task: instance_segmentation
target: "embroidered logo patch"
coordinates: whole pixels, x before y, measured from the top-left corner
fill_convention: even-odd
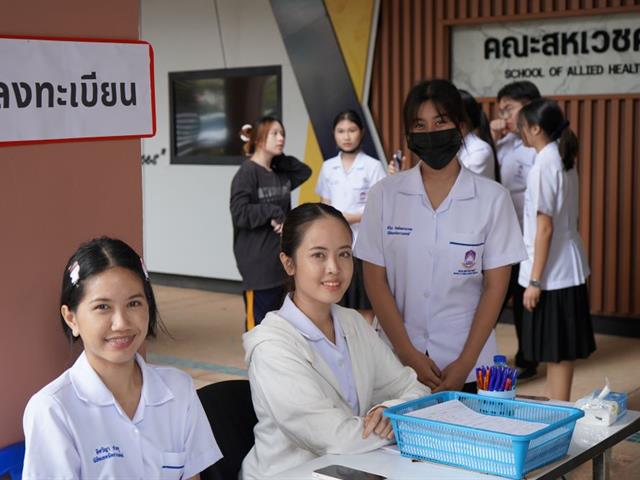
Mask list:
[[[462,262],[462,266],[467,269],[469,269],[473,268],[476,264],[476,252],[473,250],[467,250],[469,251],[465,252],[464,261]]]

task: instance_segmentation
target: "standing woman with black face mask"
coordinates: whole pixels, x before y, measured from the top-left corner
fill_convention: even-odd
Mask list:
[[[400,360],[416,370],[419,380],[435,391],[448,390],[475,391],[475,366],[492,363],[497,349],[493,328],[502,305],[510,275],[510,266],[524,259],[526,254],[517,218],[507,190],[496,182],[472,173],[460,164],[457,154],[462,144],[462,129],[465,119],[463,103],[456,87],[448,81],[436,79],[419,83],[408,94],[404,107],[404,123],[409,149],[422,160],[413,168],[382,180],[370,191],[355,249],[356,256],[364,261],[365,286],[377,317]]]

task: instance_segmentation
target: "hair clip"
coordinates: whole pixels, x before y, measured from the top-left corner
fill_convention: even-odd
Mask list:
[[[250,137],[249,136],[252,129],[253,128],[251,124],[245,124],[241,127],[240,138],[245,143],[250,141]]]
[[[140,262],[142,270],[144,274],[146,280],[149,281],[149,274],[146,267],[142,257],[140,257]]]
[[[77,260],[68,268],[68,270],[71,283],[74,287],[78,285],[80,273],[80,266]]]

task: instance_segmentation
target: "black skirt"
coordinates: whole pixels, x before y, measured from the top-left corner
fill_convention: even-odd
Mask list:
[[[349,287],[345,293],[339,304],[344,307],[363,310],[373,309],[370,303],[365,291],[364,284],[363,265],[361,260],[354,257],[354,269],[352,279]]]
[[[525,360],[543,362],[559,362],[587,358],[596,348],[591,318],[589,310],[588,292],[585,284],[577,286],[554,290],[542,290],[539,303],[532,313],[525,309],[523,314],[521,346]]]

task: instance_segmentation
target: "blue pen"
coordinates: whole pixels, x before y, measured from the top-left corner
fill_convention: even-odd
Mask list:
[[[504,368],[500,367],[499,366],[498,377],[498,382],[496,386],[496,390],[498,391],[502,391],[503,389],[504,374],[505,372]]]
[[[501,391],[503,391],[505,390],[506,382],[507,379],[510,375],[511,371],[512,370],[508,367],[504,369],[503,375],[501,381]]]
[[[490,378],[489,391],[494,391],[496,382],[497,373],[495,367],[492,366],[490,369]]]
[[[517,380],[517,373],[514,368],[514,371],[512,375],[512,389],[514,389],[516,388]]]

